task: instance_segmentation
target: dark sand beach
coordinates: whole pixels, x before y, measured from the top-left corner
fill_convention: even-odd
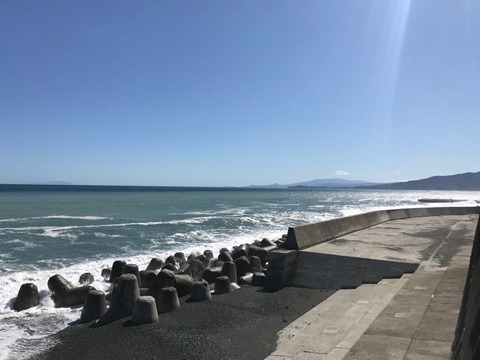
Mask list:
[[[57,344],[42,354],[36,355],[34,359],[161,359],[165,358],[178,359],[263,359],[276,349],[277,333],[297,318],[330,296],[334,291],[323,291],[310,289],[286,288],[274,293],[267,293],[256,287],[244,286],[232,293],[213,296],[211,301],[193,303],[188,301],[188,296],[181,299],[182,307],[171,312],[159,315],[159,322],[140,326],[133,325],[128,317],[102,327],[92,328],[89,324],[72,326],[51,337]]]

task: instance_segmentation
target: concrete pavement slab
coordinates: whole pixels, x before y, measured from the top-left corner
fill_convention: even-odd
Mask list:
[[[410,339],[399,337],[380,335],[363,335],[360,339],[350,350],[344,357],[345,360],[402,360],[406,353],[410,344]]]
[[[450,359],[450,352],[451,342],[426,340],[413,339],[407,352],[404,358],[404,360],[445,360]]]

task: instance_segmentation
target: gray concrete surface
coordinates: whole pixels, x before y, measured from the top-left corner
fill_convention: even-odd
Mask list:
[[[314,246],[299,252],[297,262],[302,260],[302,252],[307,253],[309,258],[308,266],[294,265],[292,277],[302,278],[301,270],[313,280],[312,273],[320,275],[325,272],[342,280],[352,274],[356,263],[349,269],[341,259],[357,258],[364,262],[370,259],[372,263],[389,262],[419,265],[414,273],[406,274],[396,279],[384,279],[375,284],[363,284],[354,289],[342,289],[301,317],[280,332],[276,350],[267,358],[271,360],[288,359],[449,359],[469,263],[472,244],[479,215],[459,215],[414,217],[385,222]],[[325,267],[325,259],[330,254],[336,261]],[[318,254],[323,261],[316,264],[312,257]],[[321,281],[310,280],[317,289]],[[367,272],[368,266],[362,266],[358,272]],[[339,276],[342,271],[346,276]]]
[[[354,232],[368,228],[388,221],[421,217],[430,217],[434,216],[480,214],[480,207],[476,207],[438,207],[412,208],[385,210],[375,211],[326,221],[289,228],[286,244],[288,249],[295,250],[301,250],[330,240]]]

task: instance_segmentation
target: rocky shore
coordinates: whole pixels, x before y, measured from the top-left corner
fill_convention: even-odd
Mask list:
[[[330,296],[334,291],[323,291],[310,289],[286,288],[274,293],[263,292],[260,287],[245,285],[239,289],[229,293],[212,296],[212,301],[196,302],[188,302],[189,296],[181,297],[181,306],[173,311],[159,315],[159,322],[141,325],[134,325],[129,316],[101,327],[94,327],[90,324],[72,326],[50,337],[57,344],[34,358],[43,360],[58,359],[160,359],[164,358],[181,359],[263,359],[275,350],[278,332],[294,320]]]

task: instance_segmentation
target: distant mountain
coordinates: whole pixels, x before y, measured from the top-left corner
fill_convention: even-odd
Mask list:
[[[283,185],[276,183],[275,184],[265,185],[251,185],[248,187],[253,188],[276,188],[280,189],[289,187],[287,185]]]
[[[444,176],[435,176],[424,179],[401,182],[377,184],[358,180],[350,180],[338,178],[330,179],[319,179],[284,185],[280,184],[262,185],[251,185],[250,188],[341,188],[372,189],[405,190],[451,190],[480,191],[480,172],[474,173],[469,172],[467,173]]]
[[[367,186],[375,184],[373,183],[364,181],[356,180],[350,180],[338,178],[332,179],[318,179],[307,181],[284,185],[278,183],[267,185],[251,185],[250,188],[301,188],[350,188],[360,186]]]
[[[340,188],[360,186],[367,186],[374,185],[374,183],[358,180],[350,180],[338,178],[332,179],[317,179],[288,185],[288,187],[321,187],[336,188]]]
[[[444,176],[435,176],[424,179],[393,183],[385,184],[380,184],[368,186],[360,186],[356,188],[380,189],[401,190],[461,190],[480,191],[480,172],[474,173],[469,172],[467,173]]]

